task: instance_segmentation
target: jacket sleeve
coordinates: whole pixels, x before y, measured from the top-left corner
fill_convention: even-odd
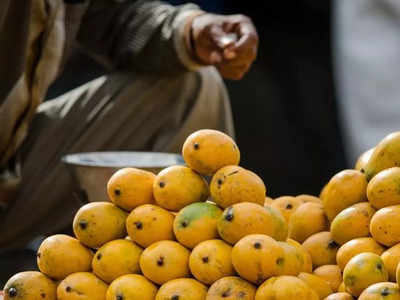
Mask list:
[[[184,33],[187,22],[194,17],[202,12],[196,5],[190,4],[179,6],[174,6],[158,1],[106,0],[92,0],[82,18],[77,37],[78,43],[95,56],[113,68],[126,69],[165,74],[173,74],[202,67],[192,57],[185,44]]]

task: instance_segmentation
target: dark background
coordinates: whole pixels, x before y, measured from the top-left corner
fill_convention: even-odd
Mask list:
[[[332,72],[331,53],[331,1],[300,0],[296,1],[242,1],[204,0],[195,2],[208,11],[227,14],[240,13],[250,16],[256,25],[260,38],[260,45],[258,58],[252,69],[241,82],[227,82],[231,100],[238,142],[242,155],[242,165],[258,173],[265,181],[269,195],[273,197],[304,193],[318,194],[322,186],[334,173],[346,167],[341,135],[339,130]],[[62,77],[53,85],[48,94],[50,99],[55,96],[102,74],[104,70],[85,57],[77,56],[67,67]],[[170,0],[174,4],[180,4],[188,1]]]

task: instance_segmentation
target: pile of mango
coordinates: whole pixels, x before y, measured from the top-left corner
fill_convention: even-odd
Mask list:
[[[59,234],[46,238],[38,249],[37,262],[40,272],[32,271],[19,273],[10,278],[4,287],[5,299],[32,300],[208,300],[230,299],[247,300],[296,300],[399,299],[400,259],[400,132],[389,135],[375,147],[361,156],[354,169],[341,171],[326,184],[319,197],[309,195],[285,196],[274,199],[266,197],[266,187],[258,175],[240,166],[240,151],[234,141],[223,133],[213,130],[200,130],[190,135],[183,146],[182,152],[186,165],[168,167],[156,175],[140,169],[126,168],[117,171],[110,179],[107,186],[110,202],[96,202],[87,204],[80,208],[73,221],[74,237]]]

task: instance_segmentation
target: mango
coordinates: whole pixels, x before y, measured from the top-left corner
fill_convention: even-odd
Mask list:
[[[232,251],[232,247],[228,244],[221,240],[214,239],[214,240],[203,241],[194,248],[191,253],[189,259],[189,267],[192,274],[197,280],[205,284],[210,285],[221,278],[235,275],[235,271],[233,267],[231,255]]]
[[[347,264],[344,269],[343,274],[343,279],[345,284],[346,290],[354,296],[357,297],[368,287],[375,283],[382,282],[386,282],[388,279],[388,273],[386,269],[382,260],[379,255],[372,253],[367,252],[356,255],[352,258]]]
[[[133,241],[145,248],[156,242],[163,240],[175,240],[173,229],[174,215],[163,208],[150,204],[142,205],[136,208],[131,212],[126,220],[126,228],[130,238]]]
[[[273,239],[267,235],[257,234],[250,235],[247,235],[236,243],[232,250],[232,262],[235,269],[242,278],[254,283],[259,284],[270,277],[279,274],[280,265],[284,264],[284,252],[281,246]]]
[[[365,167],[365,172],[367,180],[370,181],[375,175],[384,170],[393,167],[400,166],[400,132],[394,132],[385,137],[375,148],[368,162]]]
[[[275,200],[270,197],[267,196],[265,197],[264,206],[270,206],[273,202]]]
[[[347,292],[347,290],[344,282],[342,282],[339,287],[338,290],[338,292],[343,293],[343,292]]]
[[[94,203],[89,203],[81,207],[76,214],[73,221],[73,230],[76,237],[85,245],[92,248],[98,248],[112,240],[122,238],[126,236],[125,221],[127,217],[127,213],[122,210],[111,203],[105,202],[92,202]]]
[[[54,235],[47,238],[43,241],[38,250],[37,257],[37,263],[40,271],[51,278],[61,280],[73,273],[89,271],[91,270],[91,263],[93,256],[92,251],[84,246],[76,239],[66,235],[58,234],[59,235]]]
[[[368,199],[372,206],[378,209],[389,206],[396,205],[400,204],[400,167],[394,167],[382,171],[375,176],[368,184],[367,189],[367,195]]]
[[[109,242],[101,247],[96,253],[92,261],[92,267],[94,274],[107,283],[110,283],[122,275],[133,273],[140,273],[139,260],[143,249],[133,242],[122,239]]]
[[[325,298],[325,300],[352,300],[354,299],[351,294],[350,294],[346,292],[340,292],[332,294]]]
[[[222,239],[231,244],[234,244],[243,237],[250,234],[264,234],[272,237],[277,240],[285,240],[287,236],[287,224],[279,211],[271,207],[264,207],[254,203],[246,202],[239,203],[225,209],[223,213],[220,217],[217,223],[218,232]]]
[[[396,269],[400,261],[400,243],[384,251],[381,255],[381,257],[387,270],[388,270],[389,276],[390,281],[396,282]]]
[[[370,203],[366,202],[362,202],[353,205],[347,208],[342,211],[336,216],[332,222],[330,227],[330,231],[334,240],[341,245],[355,238],[367,237],[371,234],[369,229],[371,218],[375,214],[376,210],[372,207]]]
[[[313,264],[315,268],[323,265],[336,264],[336,254],[339,248],[339,244],[334,241],[330,232],[321,232],[315,234],[311,236],[302,244],[304,248],[308,251],[311,256]]]
[[[325,265],[319,267],[314,270],[313,274],[323,279],[328,282],[333,292],[337,292],[339,287],[343,280],[341,270],[338,265]]]
[[[123,168],[114,173],[108,181],[107,188],[108,196],[113,203],[125,210],[129,212],[140,205],[148,204],[152,204],[155,202],[153,194],[153,185],[156,175],[147,171],[134,168]]]
[[[229,165],[238,165],[240,160],[240,151],[233,139],[224,133],[215,130],[203,129],[195,132],[188,136],[183,145],[182,152],[183,157],[186,163],[190,168],[203,175],[211,175],[223,167]]]
[[[307,273],[300,273],[298,276],[299,280],[300,279],[304,282],[312,289],[318,294],[320,300],[321,299],[322,300],[328,296],[333,293],[332,289],[327,281],[315,275]]]
[[[375,148],[371,148],[360,155],[356,162],[354,169],[363,172],[365,172],[365,167],[368,162],[370,159]]]
[[[156,177],[154,181],[153,188],[154,197],[157,204],[163,208],[172,211],[178,211],[184,207],[192,203],[206,201],[209,195],[209,190],[207,182],[198,174],[186,166],[171,166],[161,171]]]
[[[182,209],[175,218],[173,225],[173,230],[178,241],[183,245],[191,249],[200,243],[207,240],[218,238],[217,222],[222,214],[222,210],[214,204],[206,202],[198,202],[189,205]]]
[[[289,230],[288,237],[301,243],[314,234],[319,232],[329,230],[329,224],[323,208],[322,204],[314,203],[303,203],[291,216],[289,221],[288,230]]]
[[[173,241],[160,241],[151,245],[144,250],[140,258],[140,267],[144,276],[157,284],[161,285],[170,280],[189,276],[189,259],[190,251],[178,243]]]
[[[59,285],[57,289],[57,300],[106,300],[106,293],[108,288],[107,284],[95,276],[94,274],[86,272],[79,272],[70,275],[63,280]]]
[[[390,282],[380,282],[382,283],[377,283],[370,286],[364,290],[358,299],[361,300],[400,300],[400,291],[398,285],[394,283]]]
[[[400,242],[400,205],[396,205],[383,208],[377,211],[372,218],[370,224],[370,231],[373,238],[379,243],[388,247],[390,247]]]
[[[212,178],[210,186],[210,192],[213,200],[219,207],[226,208],[235,204],[243,202],[251,202],[264,205],[266,194],[266,188],[261,178],[254,173],[239,166],[227,166],[218,170]]]
[[[297,249],[298,253],[298,254],[302,256],[303,266],[301,270],[302,272],[311,273],[313,268],[312,264],[312,260],[311,256],[307,250],[299,243],[296,241],[291,239],[287,239],[287,243],[293,246]]]
[[[245,300],[254,300],[256,291],[256,287],[239,277],[231,276],[227,276],[229,277],[224,277],[218,280],[211,285],[207,293],[206,300],[238,300],[236,299]]]
[[[336,260],[339,267],[343,272],[345,267],[349,260],[358,254],[365,252],[370,252],[375,254],[380,255],[385,251],[384,247],[377,243],[373,238],[369,237],[360,238],[354,239],[346,243],[340,247],[337,253]]]
[[[4,300],[9,300],[13,299],[18,300],[57,300],[56,289],[56,284],[50,279],[46,276],[39,272],[33,271],[24,272],[18,273],[11,277],[7,282],[4,287]]]
[[[290,217],[297,209],[302,203],[303,205],[303,201],[298,198],[297,198],[290,196],[283,196],[275,199],[271,205],[273,207],[279,210],[282,214],[287,222],[289,222]]]
[[[284,300],[293,300],[297,299],[318,300],[319,297],[315,291],[308,286],[308,285],[298,278],[293,276],[280,276],[278,277],[273,277],[264,282],[258,289],[256,293],[255,300],[275,299]]]
[[[162,285],[158,291],[155,300],[169,300],[173,299],[186,300],[205,300],[207,292],[207,287],[199,282],[193,279],[189,278],[178,278],[180,279],[175,279],[167,282]]]
[[[127,300],[132,299],[151,300],[155,300],[157,292],[157,287],[145,277],[141,275],[135,274],[127,274],[129,275],[124,275],[118,278],[111,283],[107,291],[106,300]]]
[[[367,181],[365,176],[362,172],[355,170],[343,170],[331,178],[324,190],[324,194],[320,196],[323,203],[324,209],[329,220],[332,221],[336,215],[346,208],[354,204],[367,201],[366,191],[367,187]]]
[[[284,252],[283,263],[279,265],[279,271],[278,275],[290,275],[297,276],[302,270],[304,266],[304,259],[303,255],[294,245],[284,242],[278,242],[278,243],[282,248]]]
[[[312,195],[304,194],[302,194],[295,197],[300,200],[304,203],[309,203],[309,202],[313,203],[317,203],[322,204],[322,202],[320,198]]]

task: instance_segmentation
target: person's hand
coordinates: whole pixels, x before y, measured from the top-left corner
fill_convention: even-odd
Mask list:
[[[202,15],[195,17],[191,25],[191,38],[194,54],[201,63],[215,66],[224,78],[228,79],[239,80],[244,76],[257,56],[258,42],[258,34],[250,18],[243,15],[231,15],[225,16],[206,13]]]

